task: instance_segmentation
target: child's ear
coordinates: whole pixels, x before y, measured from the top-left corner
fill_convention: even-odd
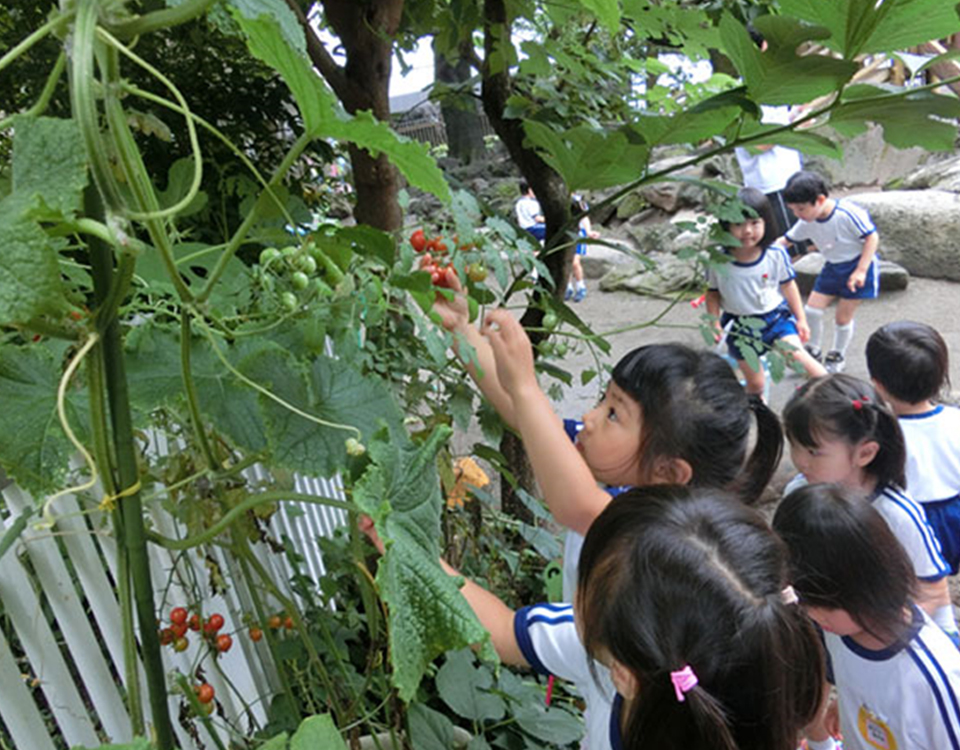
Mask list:
[[[640,687],[639,681],[635,674],[628,668],[615,659],[613,659],[610,666],[611,678],[614,685],[617,691],[624,699],[629,700],[636,698],[639,693]]]
[[[661,457],[656,460],[652,479],[654,484],[669,484],[686,485],[692,480],[694,472],[691,465],[685,459],[677,457]]]
[[[854,454],[854,463],[857,467],[862,468],[868,466],[874,459],[879,451],[880,447],[879,443],[874,440],[865,440],[855,447]]]

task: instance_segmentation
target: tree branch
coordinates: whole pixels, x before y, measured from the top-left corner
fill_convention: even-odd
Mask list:
[[[315,32],[296,0],[286,0],[287,4],[296,15],[304,31],[307,44],[307,52],[312,63],[331,87],[339,99],[343,101],[352,93],[350,84],[343,68],[337,64]]]

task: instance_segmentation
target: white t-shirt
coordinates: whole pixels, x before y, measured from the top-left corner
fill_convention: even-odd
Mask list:
[[[736,147],[735,154],[743,176],[744,185],[768,194],[782,190],[790,176],[802,169],[802,160],[799,151],[775,144],[771,149],[754,153],[744,147]],[[761,122],[768,124],[790,124],[789,106],[761,106]]]
[[[921,503],[948,500],[960,494],[960,409],[951,406],[937,405],[933,410],[922,414],[900,416],[898,420],[904,435],[907,455],[906,466],[907,488],[914,499]]]
[[[838,690],[838,704],[844,750],[960,750],[960,653],[950,640],[928,617],[915,607],[913,611],[913,627],[905,642],[879,651],[869,650],[846,637],[823,633],[829,668]]]
[[[523,196],[516,202],[515,209],[518,224],[522,229],[526,229],[538,223],[537,218],[542,215],[541,206],[535,197]]]
[[[622,746],[620,731],[620,712],[621,700],[614,687],[607,668],[589,659],[575,627],[572,604],[541,604],[519,609],[514,618],[514,630],[518,644],[525,658],[537,672],[558,677],[575,683],[585,702],[584,718],[586,723],[586,734],[581,746],[582,750],[619,750]]]
[[[877,231],[869,212],[856,204],[841,198],[837,200],[834,209],[828,217],[810,222],[799,220],[786,232],[786,237],[793,243],[809,239],[830,263],[842,263],[857,259],[861,256],[865,239]]]
[[[893,533],[904,548],[913,565],[917,577],[922,580],[935,581],[949,575],[949,568],[942,556],[939,542],[927,519],[921,505],[915,502],[903,492],[888,486],[877,492],[872,501],[873,505],[884,518]]]
[[[719,266],[711,266],[707,271],[708,288],[712,291],[719,291],[721,308],[724,312],[739,316],[760,315],[773,311],[785,302],[779,287],[796,277],[786,249],[778,245],[772,245],[762,251],[758,259],[749,263],[732,262]]]

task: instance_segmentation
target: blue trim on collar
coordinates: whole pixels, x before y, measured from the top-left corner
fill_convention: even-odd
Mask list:
[[[902,639],[885,648],[878,650],[871,650],[854,641],[850,636],[842,636],[841,641],[848,649],[860,657],[870,661],[885,661],[891,659],[908,646],[910,641],[916,637],[924,623],[923,616],[915,605],[911,605],[912,620],[909,629]]]
[[[614,698],[611,709],[609,731],[609,737],[610,745],[612,750],[622,750],[623,746],[621,727],[621,718],[623,702],[623,698],[618,692]]]
[[[767,248],[762,248],[759,257],[754,261],[746,263],[739,262],[735,260],[731,260],[731,265],[743,268],[752,267],[762,262],[765,257],[767,252]],[[730,257],[733,258],[732,252]]]
[[[897,419],[904,420],[916,420],[928,418],[936,415],[942,412],[944,407],[941,403],[929,411],[917,414],[903,415],[899,415]]]
[[[839,206],[839,200],[834,199],[834,205],[833,209],[829,215],[823,219],[819,218],[815,219],[816,222],[821,223],[825,223],[831,220],[836,212]]]

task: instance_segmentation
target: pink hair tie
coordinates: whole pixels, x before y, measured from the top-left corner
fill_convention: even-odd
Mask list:
[[[793,605],[799,603],[799,597],[792,586],[788,585],[781,591],[781,600],[784,605]]]
[[[698,679],[691,666],[688,664],[681,669],[670,673],[672,682],[678,702],[685,702],[685,693],[693,689],[698,683]]]

